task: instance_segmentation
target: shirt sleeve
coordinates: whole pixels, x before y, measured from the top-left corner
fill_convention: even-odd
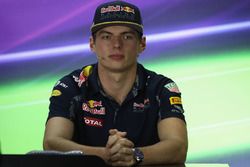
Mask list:
[[[171,117],[176,117],[181,119],[185,122],[184,110],[183,108],[181,96],[181,92],[180,92],[176,83],[171,80],[169,82],[165,84],[160,93],[159,98],[159,102],[160,108],[159,115],[160,119],[168,118]]]
[[[48,120],[49,119],[57,116],[61,117],[64,117],[70,119],[70,109],[69,111],[71,101],[73,97],[79,94],[79,88],[74,80],[72,76],[69,75],[64,77],[58,81],[57,82],[53,88],[50,99],[49,112]]]

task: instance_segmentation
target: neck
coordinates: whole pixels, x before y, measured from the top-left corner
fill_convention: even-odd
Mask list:
[[[135,66],[132,68],[126,71],[122,72],[114,72],[105,70],[98,66],[98,73],[100,81],[105,92],[107,94],[115,99],[115,101],[121,105],[122,103],[125,99],[129,92],[132,88],[135,81],[136,75],[137,66]]]

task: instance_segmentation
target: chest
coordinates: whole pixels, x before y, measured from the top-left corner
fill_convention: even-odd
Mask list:
[[[125,100],[123,104],[119,105],[114,101],[106,97],[98,95],[100,96],[88,96],[84,97],[79,106],[81,106],[75,111],[76,118],[75,124],[78,130],[78,136],[80,136],[79,140],[83,142],[88,144],[95,145],[95,143],[100,143],[97,145],[104,145],[108,138],[109,133],[107,132],[111,129],[116,129],[127,132],[127,138],[128,138],[135,143],[143,143],[142,139],[143,140],[147,140],[147,138],[151,138],[156,135],[157,130],[158,112],[159,108],[156,100],[151,97],[141,95]]]

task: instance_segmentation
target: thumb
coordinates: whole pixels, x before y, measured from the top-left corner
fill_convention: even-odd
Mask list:
[[[118,135],[120,137],[125,137],[127,134],[127,132],[118,131],[117,129],[110,129],[109,132],[110,135]]]

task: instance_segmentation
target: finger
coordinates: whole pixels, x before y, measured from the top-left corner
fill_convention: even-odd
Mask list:
[[[125,137],[127,134],[127,132],[124,132],[118,131],[116,134],[121,137]]]
[[[110,135],[108,139],[108,141],[106,145],[107,148],[110,148],[118,141],[119,137],[120,136],[114,135]]]
[[[132,160],[128,160],[130,161],[119,161],[111,162],[110,164],[113,166],[129,166],[127,167],[132,166],[133,166],[135,162]]]
[[[133,148],[134,147],[134,143],[128,139],[126,138],[121,138],[116,142],[119,143],[120,143],[122,147]]]
[[[134,156],[134,152],[133,152],[132,148],[125,148],[125,147],[121,149],[121,153],[125,155],[131,155],[133,157]]]
[[[127,134],[127,132],[118,131],[117,129],[110,129],[109,132],[110,135],[115,135],[115,134],[121,137],[125,137]]]
[[[116,129],[110,129],[109,132],[110,135],[113,135],[117,133],[119,131]]]
[[[110,143],[114,141],[111,141],[107,144],[113,144],[111,145],[107,145],[108,150],[109,148],[109,153],[112,155],[120,151],[121,149],[121,152],[123,148],[127,148],[131,150],[132,150],[132,149],[134,146],[133,142],[132,142],[129,140],[125,138],[121,138],[117,140],[113,143]],[[113,135],[112,137],[114,137]]]
[[[120,161],[117,161],[109,163],[112,165],[110,166],[125,166],[124,163],[125,162]]]
[[[110,155],[113,155],[119,152],[119,151],[122,147],[123,146],[119,143],[114,144],[112,147],[111,147],[109,151],[110,151]]]
[[[118,161],[130,161],[134,158],[132,157],[134,156],[126,155],[117,154],[113,156],[109,159],[111,163]]]
[[[119,160],[126,161],[130,160],[134,158],[132,149],[130,148],[123,148],[121,149],[116,153],[115,154],[110,156],[110,161],[117,161]]]
[[[113,155],[119,152],[121,153],[126,152],[128,151],[126,150],[131,150],[131,151],[128,152],[131,153],[133,147],[134,147],[134,144],[129,140],[125,138],[122,138],[118,140],[111,146],[113,147],[110,147],[110,154]]]
[[[110,135],[107,143],[106,146],[108,148],[112,147],[112,144],[113,146],[116,141],[117,143],[117,140],[123,138],[121,137],[125,137],[127,133],[125,132],[121,132],[116,129],[111,129],[109,130],[110,134],[114,134],[112,135]]]

